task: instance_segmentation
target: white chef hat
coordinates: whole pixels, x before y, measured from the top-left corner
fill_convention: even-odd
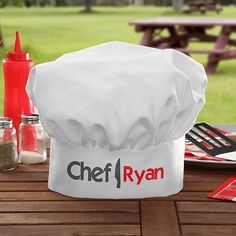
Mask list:
[[[207,79],[203,66],[182,53],[171,49],[162,50],[121,42],[110,42],[76,52],[65,54],[54,61],[38,65],[31,70],[27,85],[27,93],[38,109],[43,126],[52,138],[51,162],[49,180],[49,188],[67,195],[78,197],[119,198],[140,197],[166,195],[179,191],[182,187],[182,181],[184,146],[183,136],[193,125],[198,114],[205,102],[205,91]],[[142,182],[143,186],[133,187],[129,184],[134,183],[135,169],[146,167],[146,175],[151,167],[159,169],[165,165],[166,172],[173,176],[167,176],[158,182],[152,179]],[[120,168],[120,176],[121,186],[116,193],[112,187],[118,178],[116,173],[112,174],[118,164]],[[124,167],[134,165],[133,175],[128,175],[128,170]],[[146,190],[153,185],[158,184],[160,190]],[[176,178],[174,185],[170,190],[170,183]],[[110,170],[105,169],[107,163],[111,164]],[[111,180],[106,181],[110,172]],[[95,178],[92,177],[95,167]],[[103,191],[95,191],[95,189],[103,189]],[[96,183],[96,179],[103,180]],[[177,147],[178,151],[173,152]]]

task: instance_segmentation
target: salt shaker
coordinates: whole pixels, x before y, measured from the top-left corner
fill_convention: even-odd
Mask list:
[[[39,117],[36,113],[32,115],[22,115],[22,121],[20,125],[19,136],[20,143],[19,146],[19,159],[21,163],[26,164],[33,164],[42,163],[46,161],[47,157],[46,151],[45,136],[44,130],[40,122],[39,121]]]
[[[13,128],[13,123],[11,118],[4,117],[0,117],[0,170],[10,170],[15,169],[18,165],[17,145],[16,136],[16,131],[14,127]]]

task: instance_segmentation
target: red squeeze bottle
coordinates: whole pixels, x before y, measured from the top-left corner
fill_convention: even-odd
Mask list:
[[[7,58],[3,60],[4,78],[4,116],[9,117],[13,119],[13,126],[16,128],[18,144],[19,144],[19,126],[21,122],[21,115],[32,114],[34,111],[34,107],[27,94],[25,89],[29,73],[33,65],[32,59],[30,61],[28,52],[22,51],[20,41],[19,32],[16,32],[15,44],[14,51],[7,52]],[[34,138],[31,144],[29,144],[31,148],[29,149],[35,149],[36,144],[36,140]],[[34,136],[32,133],[32,138]]]

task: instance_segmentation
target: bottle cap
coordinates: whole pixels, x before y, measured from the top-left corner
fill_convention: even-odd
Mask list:
[[[34,124],[39,123],[39,115],[34,113],[35,114],[29,115],[24,115],[20,116],[22,117],[22,123],[25,124]]]
[[[7,117],[0,117],[0,129],[8,128],[12,128],[13,126],[12,119]]]
[[[7,60],[14,61],[24,61],[29,60],[29,53],[27,52],[22,51],[21,46],[19,33],[17,30],[16,35],[15,42],[15,46],[13,51],[8,51],[7,54]]]

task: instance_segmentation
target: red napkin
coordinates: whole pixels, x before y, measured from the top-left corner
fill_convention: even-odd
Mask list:
[[[218,188],[208,195],[209,198],[212,198],[226,200],[236,201],[236,175],[233,176],[221,185]]]

